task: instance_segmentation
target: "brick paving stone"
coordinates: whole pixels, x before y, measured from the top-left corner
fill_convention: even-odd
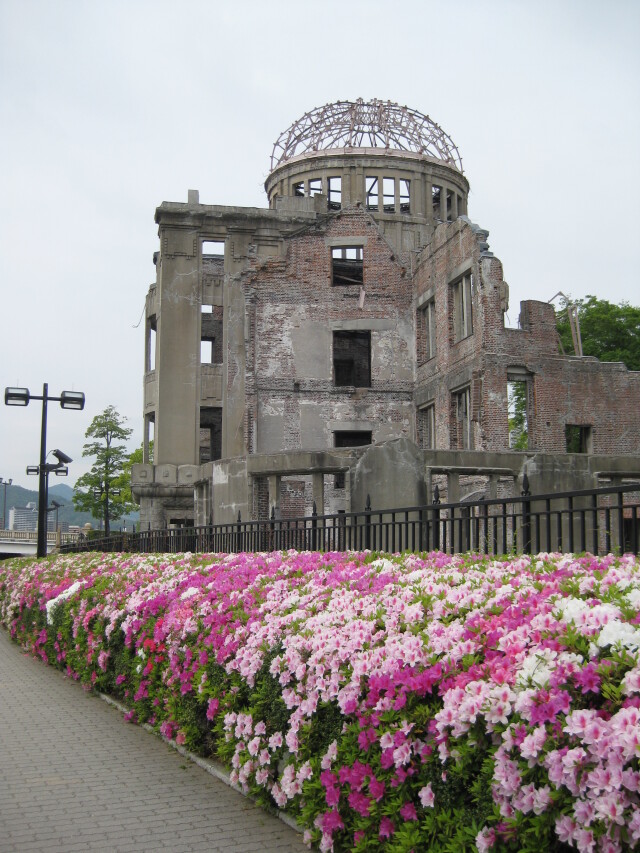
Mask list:
[[[210,853],[301,853],[306,850],[301,835],[239,794],[140,727],[125,723],[121,713],[54,669],[28,655],[12,642],[5,631],[0,629],[0,853],[115,853],[168,850],[177,853],[204,851]]]

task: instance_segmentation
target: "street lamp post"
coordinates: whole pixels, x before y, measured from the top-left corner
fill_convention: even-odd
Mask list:
[[[37,469],[39,480],[38,524],[37,539],[37,554],[38,558],[46,556],[47,551],[46,542],[46,512],[48,475],[51,470],[60,474],[66,463],[72,460],[60,451],[53,451],[59,461],[55,464],[46,464],[46,455],[47,401],[58,401],[63,409],[83,410],[85,402],[85,393],[65,391],[58,397],[48,396],[48,384],[44,382],[42,396],[36,395],[31,395],[27,388],[5,387],[5,405],[27,406],[31,399],[42,401],[40,463]]]
[[[3,480],[0,476],[0,483],[4,488],[3,511],[3,530],[6,530],[6,508],[7,490],[7,486],[10,486],[13,482],[11,478],[7,480]]]

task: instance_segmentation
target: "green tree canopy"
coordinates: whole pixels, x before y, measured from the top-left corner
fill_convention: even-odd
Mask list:
[[[136,506],[131,493],[131,472],[133,464],[143,463],[144,451],[142,444],[132,452],[125,460],[122,467],[122,473],[114,482],[115,487],[121,490],[121,498],[132,505]],[[149,442],[149,462],[153,462],[153,440]]]
[[[623,302],[617,305],[589,294],[585,299],[576,300],[582,343],[583,355],[595,357],[605,362],[622,362],[631,370],[640,370],[640,309]],[[574,353],[571,331],[566,304],[556,312],[557,327],[563,351],[568,354]]]
[[[95,417],[84,435],[89,440],[83,447],[83,457],[94,457],[95,461],[90,471],[79,478],[76,484],[73,501],[77,509],[91,512],[92,516],[97,519],[103,519],[105,534],[109,535],[111,522],[136,509],[136,505],[131,501],[131,493],[122,490],[118,485],[128,459],[125,443],[133,430],[125,426],[126,418],[122,417],[113,406],[108,406],[103,412]]]

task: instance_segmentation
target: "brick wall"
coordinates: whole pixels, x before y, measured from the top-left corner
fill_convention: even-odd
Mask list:
[[[256,421],[257,441],[253,451],[332,446],[335,423],[370,424],[374,441],[398,435],[415,436],[412,397],[415,359],[411,278],[367,213],[357,210],[331,216],[287,242],[286,257],[255,264],[246,281],[251,341],[248,347],[246,386],[247,405]],[[332,355],[334,330],[371,331],[371,384],[370,388],[336,387]],[[331,249],[335,244],[363,246],[363,285],[333,286]]]
[[[434,294],[437,325],[435,358],[417,364],[415,400],[418,406],[435,403],[436,448],[458,447],[461,442],[451,394],[469,385],[472,402],[472,449],[497,451],[508,450],[507,379],[523,378],[530,383],[529,434],[530,447],[544,451],[566,452],[566,424],[590,427],[590,450],[595,453],[627,454],[640,452],[640,432],[638,425],[640,406],[640,373],[627,371],[623,365],[605,364],[591,358],[564,357],[559,353],[553,305],[530,300],[520,304],[520,329],[505,329],[502,306],[504,290],[502,264],[480,244],[487,233],[474,231],[468,222],[459,220],[437,227],[432,245],[425,252],[415,274],[416,303],[427,294]],[[465,269],[469,269],[474,279],[473,308],[473,335],[455,343],[452,314],[452,280]],[[417,324],[417,335],[425,331]],[[417,354],[423,352],[418,341]]]

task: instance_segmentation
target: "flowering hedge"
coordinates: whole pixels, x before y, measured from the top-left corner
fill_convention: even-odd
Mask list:
[[[640,565],[634,557],[596,557],[550,554],[506,560],[439,554],[385,557],[369,553],[289,553],[265,555],[74,555],[40,561],[14,560],[0,564],[0,620],[19,644],[88,686],[121,698],[129,708],[128,719],[148,723],[193,751],[216,756],[230,767],[232,781],[267,805],[288,811],[307,827],[306,838],[324,850],[387,851],[539,850],[640,850]]]

